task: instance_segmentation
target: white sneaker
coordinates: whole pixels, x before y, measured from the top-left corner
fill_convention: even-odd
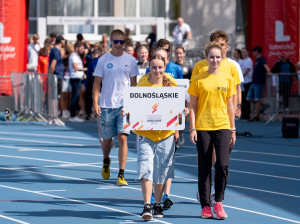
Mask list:
[[[211,196],[211,206],[215,206],[216,205],[215,196],[215,192],[213,192],[213,194]]]
[[[200,203],[200,198],[199,191],[197,191],[196,196],[197,199]]]
[[[63,113],[62,116],[63,119],[68,119],[69,117],[69,115],[65,113]]]
[[[84,120],[76,116],[74,117],[70,117],[69,121],[74,122],[84,122]]]

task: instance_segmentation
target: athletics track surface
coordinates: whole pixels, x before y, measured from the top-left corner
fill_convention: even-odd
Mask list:
[[[143,207],[143,200],[139,182],[135,182],[136,166],[136,150],[134,146],[135,135],[131,134],[129,138],[129,151],[125,174],[129,187],[116,187],[116,178],[118,171],[117,148],[113,149],[111,155],[112,163],[111,167],[112,171],[111,179],[106,181],[101,178],[102,154],[99,144],[96,122],[86,122],[81,124],[67,123],[65,128],[52,126],[44,127],[39,124],[24,124],[0,123],[0,224],[24,223],[41,224],[82,224],[88,224],[145,223],[139,215]],[[224,207],[229,217],[222,221],[200,219],[200,206],[195,197],[197,186],[196,150],[189,140],[187,131],[185,134],[185,146],[179,149],[176,154],[175,179],[172,186],[171,192],[174,205],[170,210],[164,212],[165,217],[161,219],[155,219],[146,223],[207,223],[254,224],[300,223],[300,139],[281,139],[281,122],[272,122],[266,126],[262,123],[241,122],[237,122],[238,132],[251,131],[252,137],[238,136],[236,145],[231,155],[228,184],[225,194]]]

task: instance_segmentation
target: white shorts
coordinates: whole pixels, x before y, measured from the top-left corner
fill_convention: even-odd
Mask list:
[[[72,90],[70,83],[69,78],[68,79],[64,78],[63,77],[62,86],[62,92],[71,92]]]
[[[137,138],[137,179],[141,180],[142,178],[153,181],[156,184],[163,184],[170,178],[174,178],[175,155],[175,148],[174,135],[172,135],[167,138],[160,141],[156,143],[153,141],[143,136],[138,135]]]

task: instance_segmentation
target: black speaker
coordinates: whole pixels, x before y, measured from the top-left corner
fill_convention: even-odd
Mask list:
[[[282,137],[285,138],[298,138],[299,136],[299,118],[295,117],[283,117],[282,122]]]

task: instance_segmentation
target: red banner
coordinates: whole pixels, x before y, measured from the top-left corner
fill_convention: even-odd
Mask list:
[[[7,78],[0,78],[0,92],[11,96],[10,73],[11,72],[25,72],[26,70],[27,57],[28,23],[28,14],[27,12],[28,0],[0,0],[0,77],[7,76]]]
[[[249,27],[248,28],[248,46],[250,50],[257,45],[261,46],[264,49],[262,54],[266,57],[269,67],[272,67],[279,58],[280,55],[284,53],[288,54],[291,61],[295,64],[299,61],[299,28],[300,24],[299,17],[299,9],[300,5],[299,0],[263,0],[265,1],[257,0],[248,1],[248,11],[249,15],[248,20]]]

